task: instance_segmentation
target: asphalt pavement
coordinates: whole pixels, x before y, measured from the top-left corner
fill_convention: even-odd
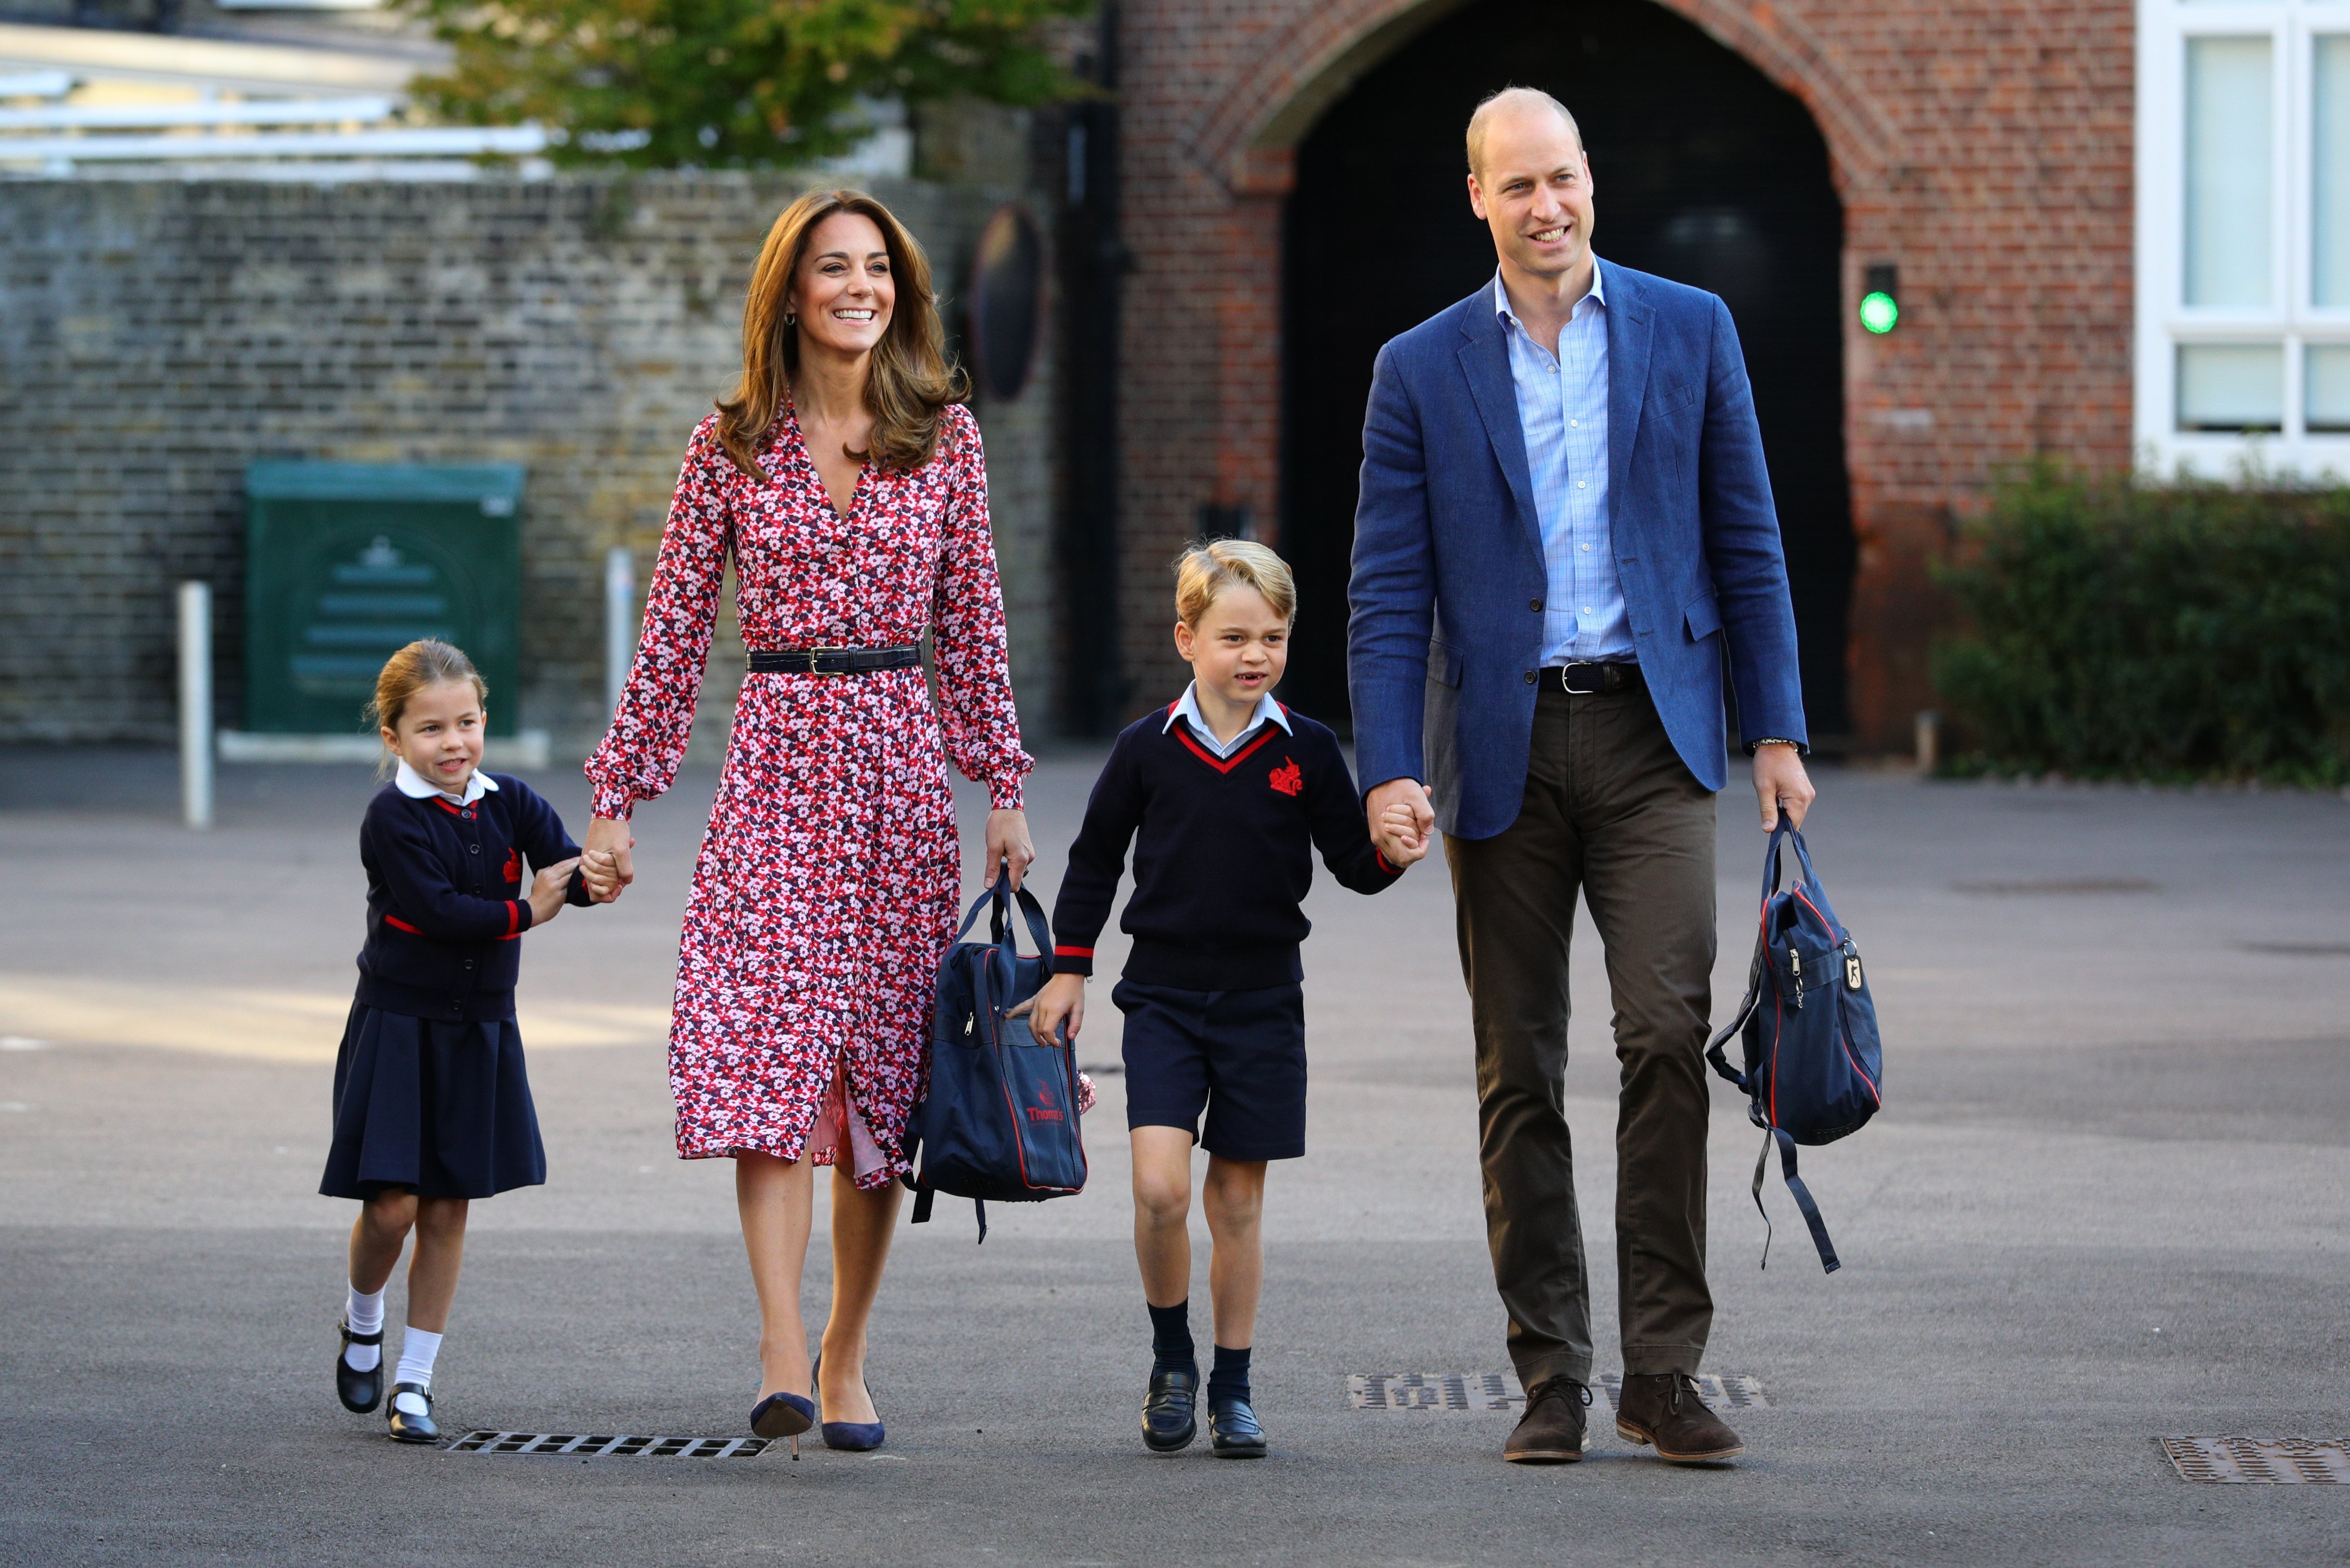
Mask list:
[[[1102,1072],[1087,1193],[1035,1208],[993,1207],[983,1247],[959,1202],[901,1231],[877,1315],[869,1378],[890,1436],[876,1456],[549,1459],[402,1449],[335,1403],[329,1377],[349,1204],[317,1197],[332,1064],[362,923],[356,826],[372,782],[359,767],[226,767],[214,832],[179,829],[168,756],[21,747],[0,753],[0,1560],[11,1563],[588,1564],[1442,1563],[2264,1563],[2350,1559],[2350,1486],[2189,1484],[2156,1447],[2165,1434],[2344,1438],[2350,1360],[2350,801],[2332,795],[1951,784],[1827,770],[1811,837],[1818,866],[1867,959],[1886,1034],[1887,1110],[1858,1136],[1804,1158],[1846,1266],[1824,1277],[1775,1177],[1763,1190],[1779,1230],[1767,1271],[1747,1184],[1758,1141],[1731,1090],[1716,1085],[1710,1231],[1718,1319],[1706,1371],[1755,1380],[1762,1402],[1731,1414],[1749,1452],[1732,1467],[1677,1470],[1615,1438],[1603,1399],[1587,1462],[1538,1470],[1500,1461],[1508,1413],[1357,1409],[1349,1376],[1506,1371],[1482,1232],[1466,1017],[1440,858],[1374,900],[1323,883],[1309,904],[1310,1153],[1273,1171],[1255,1386],[1274,1453],[1254,1464],[1143,1452],[1136,1421],[1149,1345],[1130,1251],[1120,1079]],[[640,813],[637,888],[526,938],[521,1014],[550,1162],[548,1185],[481,1202],[435,1392],[444,1429],[736,1438],[755,1391],[754,1319],[725,1165],[674,1158],[661,1046],[678,921],[715,773],[699,771]],[[1584,926],[1568,1082],[1604,1371],[1613,1371],[1612,1064],[1596,942]],[[1748,797],[1722,796],[1721,1015],[1742,988],[1762,841]],[[1031,791],[1047,895],[1099,753],[1048,757]],[[1080,1060],[1114,1067],[1118,1018],[1097,985]],[[576,773],[534,779],[578,829],[587,798]],[[1195,1323],[1205,1342],[1205,1231],[1200,1231]],[[818,1240],[807,1303],[818,1317],[827,1279]]]

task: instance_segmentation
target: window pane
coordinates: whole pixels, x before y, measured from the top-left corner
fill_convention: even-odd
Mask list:
[[[2350,345],[2311,346],[2306,351],[2305,425],[2311,431],[2350,432]]]
[[[2282,425],[2283,354],[2281,344],[2182,344],[2178,350],[2178,421],[2182,431],[2279,431]]]
[[[2314,38],[2313,127],[2313,303],[2319,306],[2350,306],[2350,36],[2335,35]]]
[[[2186,40],[2185,303],[2190,306],[2266,307],[2272,302],[2271,42],[2263,37],[2195,37]]]

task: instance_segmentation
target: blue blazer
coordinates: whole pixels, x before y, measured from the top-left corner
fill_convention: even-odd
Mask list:
[[[1362,789],[1408,776],[1429,785],[1441,832],[1471,839],[1497,836],[1515,821],[1523,800],[1548,581],[1506,344],[1490,286],[1387,343],[1378,358],[1367,416],[1350,585],[1349,680]],[[1731,317],[1717,296],[1607,263],[1609,521],[1621,586],[1643,675],[1668,733],[1693,776],[1710,791],[1726,783],[1722,676],[1725,639],[1743,737],[1806,741],[1787,576],[1751,390]]]

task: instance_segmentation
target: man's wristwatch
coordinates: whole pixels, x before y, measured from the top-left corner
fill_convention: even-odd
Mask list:
[[[1794,748],[1800,753],[1803,749],[1800,743],[1791,739],[1773,737],[1757,740],[1752,742],[1749,749],[1750,753],[1759,751],[1762,747],[1773,745],[1783,745]]]

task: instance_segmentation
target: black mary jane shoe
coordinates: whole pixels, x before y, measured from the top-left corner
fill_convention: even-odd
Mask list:
[[[1197,1373],[1180,1370],[1155,1371],[1150,1377],[1148,1395],[1142,1413],[1142,1427],[1145,1444],[1152,1452],[1171,1453],[1190,1446],[1196,1434],[1195,1410],[1198,1384]]]
[[[402,1382],[393,1386],[390,1417],[390,1435],[394,1441],[412,1444],[437,1443],[441,1434],[432,1414],[432,1396],[424,1385]],[[399,1399],[403,1394],[415,1394],[424,1402],[425,1411],[420,1415],[412,1415],[400,1409]]]
[[[1263,1458],[1267,1454],[1267,1442],[1252,1406],[1246,1399],[1226,1397],[1211,1401],[1209,1420],[1212,1452],[1217,1458],[1234,1459]]]
[[[369,1334],[353,1334],[345,1319],[338,1326],[342,1344],[336,1355],[336,1387],[341,1405],[353,1413],[367,1414],[375,1410],[382,1399],[383,1365],[380,1348],[384,1336],[381,1331]],[[346,1355],[348,1347],[354,1345],[378,1346],[377,1366],[363,1373],[350,1366]]]

